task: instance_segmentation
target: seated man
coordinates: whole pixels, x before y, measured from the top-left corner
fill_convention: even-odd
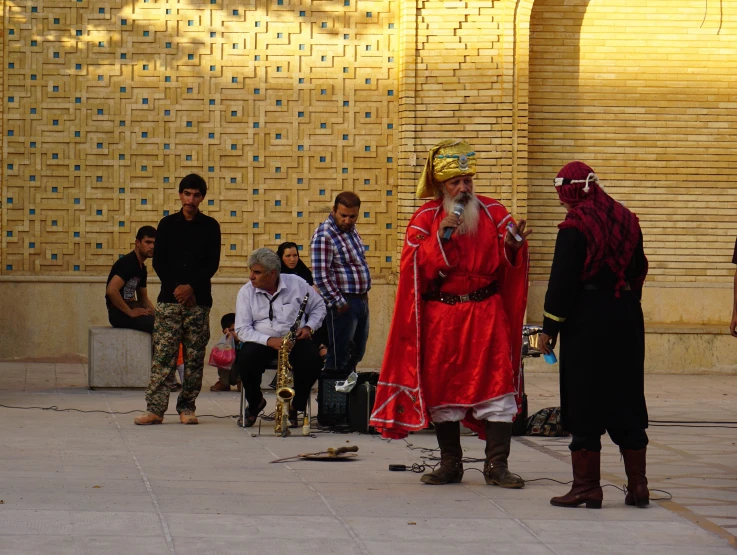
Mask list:
[[[297,426],[297,411],[305,411],[311,389],[318,377],[322,367],[322,360],[311,338],[314,329],[319,328],[326,314],[325,304],[319,295],[302,279],[294,275],[280,274],[281,261],[273,251],[262,247],[249,255],[250,282],[242,287],[237,295],[235,329],[236,335],[243,343],[236,360],[249,408],[249,413],[243,425],[250,428],[255,422],[258,415],[267,405],[260,388],[263,372],[281,348],[282,341],[296,321],[300,306],[306,294],[309,296],[304,315],[297,324],[296,338],[289,357],[293,370],[295,392],[289,417],[291,426]]]
[[[107,279],[106,296],[106,302],[110,323],[113,327],[133,329],[151,334],[154,326],[154,307],[147,295],[147,270],[145,264],[145,260],[153,257],[156,229],[151,226],[143,226],[138,231],[135,242],[134,250],[118,259],[113,266]]]
[[[154,326],[154,315],[155,309],[147,294],[147,270],[145,264],[145,260],[153,257],[156,233],[156,229],[151,226],[143,226],[138,230],[133,251],[118,259],[113,266],[107,279],[106,294],[106,302],[110,324],[116,328],[128,328],[151,334]],[[167,382],[172,391],[179,391],[181,387],[173,374]]]

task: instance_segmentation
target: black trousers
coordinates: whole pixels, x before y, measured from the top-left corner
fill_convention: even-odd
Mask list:
[[[648,442],[648,437],[644,429],[608,429],[607,431],[613,443],[623,449],[639,450],[647,446]],[[569,446],[570,451],[586,450],[594,452],[600,452],[602,447],[601,444],[601,437],[602,434],[590,435],[573,435],[571,443]]]
[[[270,347],[256,343],[246,342],[238,352],[236,362],[249,408],[255,410],[262,402],[261,384],[263,372],[277,356],[278,352]],[[309,339],[304,339],[296,342],[291,351],[289,359],[293,373],[295,394],[292,404],[293,408],[300,411],[305,410],[310,391],[317,379],[322,369],[322,361],[316,345]]]
[[[109,321],[113,328],[125,328],[132,329],[152,334],[154,326],[154,315],[146,315],[133,318],[128,316],[116,308],[113,307],[108,310]]]

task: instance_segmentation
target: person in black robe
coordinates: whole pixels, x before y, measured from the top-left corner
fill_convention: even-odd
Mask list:
[[[611,197],[599,186],[597,177],[590,167],[580,162],[570,162],[557,174],[555,184],[559,199],[568,212],[559,228],[544,307],[543,332],[540,337],[541,351],[550,355],[560,332],[560,385],[562,426],[573,435],[569,448],[572,452],[573,486],[568,494],[550,500],[554,506],[573,507],[585,503],[587,508],[600,508],[603,496],[600,480],[601,435],[606,431],[622,453],[628,480],[626,504],[641,507],[649,505],[649,493],[645,474],[648,418],[644,392],[645,337],[641,298],[648,265],[643,248],[643,238],[637,216]]]
[[[293,274],[299,276],[315,289],[317,296],[319,292],[314,286],[314,280],[311,270],[300,260],[297,243],[292,242],[282,242],[277,249],[277,254],[281,262],[281,274]],[[313,333],[313,341],[317,344],[320,356],[324,358],[327,353],[328,336],[327,329],[324,323]]]

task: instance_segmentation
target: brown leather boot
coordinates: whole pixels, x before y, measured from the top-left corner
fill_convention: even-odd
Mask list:
[[[555,497],[550,500],[551,505],[562,507],[576,507],[584,502],[587,508],[600,509],[602,505],[603,493],[600,483],[600,452],[595,452],[584,450],[571,452],[573,472],[573,482],[571,490],[563,496]]]
[[[213,392],[228,392],[231,390],[230,386],[223,383],[222,381],[218,380],[215,384],[210,387],[209,390]]]
[[[442,485],[450,483],[460,483],[464,474],[462,460],[463,454],[460,439],[460,422],[440,422],[434,424],[437,438],[441,453],[441,459],[440,463],[433,472],[425,474],[421,477],[421,482],[432,485]]]
[[[193,410],[183,410],[180,414],[180,422],[183,424],[194,425],[198,424],[198,420]]]
[[[512,422],[485,422],[486,442],[485,452],[486,456],[483,473],[487,484],[513,489],[523,488],[525,484],[522,478],[508,470],[508,458],[510,451],[512,432]]]
[[[146,412],[144,415],[136,417],[133,422],[138,425],[148,425],[161,424],[163,421],[163,417],[162,417],[150,412]]]
[[[625,500],[626,505],[641,507],[649,506],[649,491],[647,486],[648,482],[646,475],[646,455],[647,447],[638,450],[620,449],[624,459],[625,468],[628,479],[627,492]]]

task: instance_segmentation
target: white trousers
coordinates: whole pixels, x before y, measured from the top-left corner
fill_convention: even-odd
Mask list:
[[[501,397],[470,406],[465,406],[449,405],[434,407],[429,407],[430,416],[433,422],[444,422],[461,421],[471,409],[473,417],[480,421],[505,422],[512,422],[517,412],[517,408],[514,392]]]

